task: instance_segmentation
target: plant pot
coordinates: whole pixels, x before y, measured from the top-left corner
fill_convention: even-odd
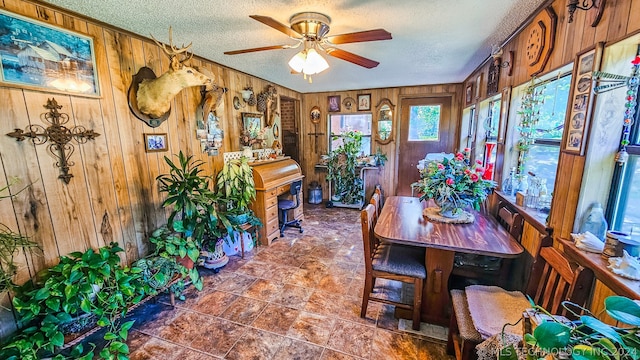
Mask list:
[[[208,269],[217,269],[222,267],[226,265],[229,260],[223,249],[223,245],[224,241],[223,239],[218,239],[216,243],[214,251],[208,251],[206,257],[202,266]]]
[[[250,159],[253,159],[253,151],[251,146],[245,146],[243,147],[242,156],[246,157]]]
[[[188,256],[182,257],[176,256],[176,261],[180,264],[186,268],[190,270],[193,269],[194,265],[194,261],[189,257]]]

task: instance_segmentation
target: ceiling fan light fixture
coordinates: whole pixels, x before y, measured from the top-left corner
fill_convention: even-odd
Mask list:
[[[306,75],[311,75],[319,73],[329,68],[329,63],[313,48],[307,50],[306,62],[303,71]]]
[[[292,57],[288,63],[291,69],[297,73],[303,72],[302,71],[306,61],[307,56],[306,54],[306,50],[302,50]]]

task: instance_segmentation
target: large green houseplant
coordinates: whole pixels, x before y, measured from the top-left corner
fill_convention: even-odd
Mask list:
[[[535,309],[548,315],[553,320],[540,323],[534,330],[532,334],[525,334],[524,340],[527,348],[526,354],[528,359],[540,359],[549,356],[556,358],[570,358],[578,360],[594,360],[598,359],[633,360],[640,359],[640,339],[637,334],[640,329],[640,305],[636,302],[621,296],[610,296],[605,299],[605,312],[621,326],[614,326],[606,324],[595,317],[586,309],[582,309],[585,315],[579,316],[578,320],[567,324],[556,320],[542,308],[534,305]],[[499,360],[516,359],[516,351],[512,345],[501,350]]]
[[[216,179],[216,186],[219,197],[220,210],[225,213],[226,217],[230,222],[231,227],[225,224],[226,230],[230,233],[237,229],[237,225],[248,223],[259,224],[259,219],[256,218],[249,207],[256,195],[255,185],[253,175],[253,171],[246,157],[228,161],[219,172]]]
[[[342,144],[328,154],[327,168],[328,172],[327,181],[332,181],[333,192],[336,200],[346,204],[355,204],[363,201],[363,182],[359,175],[357,167],[358,161],[358,157],[361,151],[362,139],[362,134],[358,131],[348,131],[338,136],[333,134],[332,139],[342,138]]]
[[[65,359],[63,355],[58,354],[65,342],[65,334],[81,331],[84,326],[91,327],[97,325],[107,328],[103,337],[106,343],[97,355],[103,359],[126,359],[129,351],[126,342],[129,328],[133,325],[133,321],[122,322],[129,308],[140,301],[146,294],[153,294],[153,290],[141,281],[140,268],[121,266],[118,253],[123,251],[115,242],[96,251],[89,249],[83,253],[77,252],[61,257],[58,264],[40,273],[33,279],[20,287],[16,288],[13,304],[23,329],[9,341],[0,351],[0,358],[32,360],[48,357],[55,359]],[[71,358],[94,359],[95,348],[83,349],[82,345],[77,345],[71,353]]]

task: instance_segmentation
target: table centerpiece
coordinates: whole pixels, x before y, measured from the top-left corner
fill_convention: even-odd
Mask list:
[[[463,210],[471,205],[474,209],[479,210],[482,203],[495,187],[495,181],[482,179],[484,168],[480,166],[482,162],[477,160],[471,164],[469,157],[470,149],[466,147],[463,152],[458,152],[451,158],[444,157],[438,160],[434,160],[422,165],[417,165],[420,172],[420,180],[412,184],[413,188],[420,192],[420,200],[431,199],[440,207],[438,214],[445,218],[457,218],[468,213]]]

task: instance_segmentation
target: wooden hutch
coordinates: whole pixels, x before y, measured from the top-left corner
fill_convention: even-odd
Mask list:
[[[257,162],[252,164],[254,180],[256,189],[256,198],[250,207],[258,218],[262,221],[263,225],[258,231],[258,237],[262,245],[270,245],[273,240],[279,236],[279,231],[278,196],[285,194],[289,196],[290,184],[295,181],[300,180],[304,177],[298,163],[290,158],[286,157],[285,158],[261,163]],[[300,204],[296,209],[292,210],[294,218],[299,220],[303,220],[303,192],[301,188],[300,195]]]

